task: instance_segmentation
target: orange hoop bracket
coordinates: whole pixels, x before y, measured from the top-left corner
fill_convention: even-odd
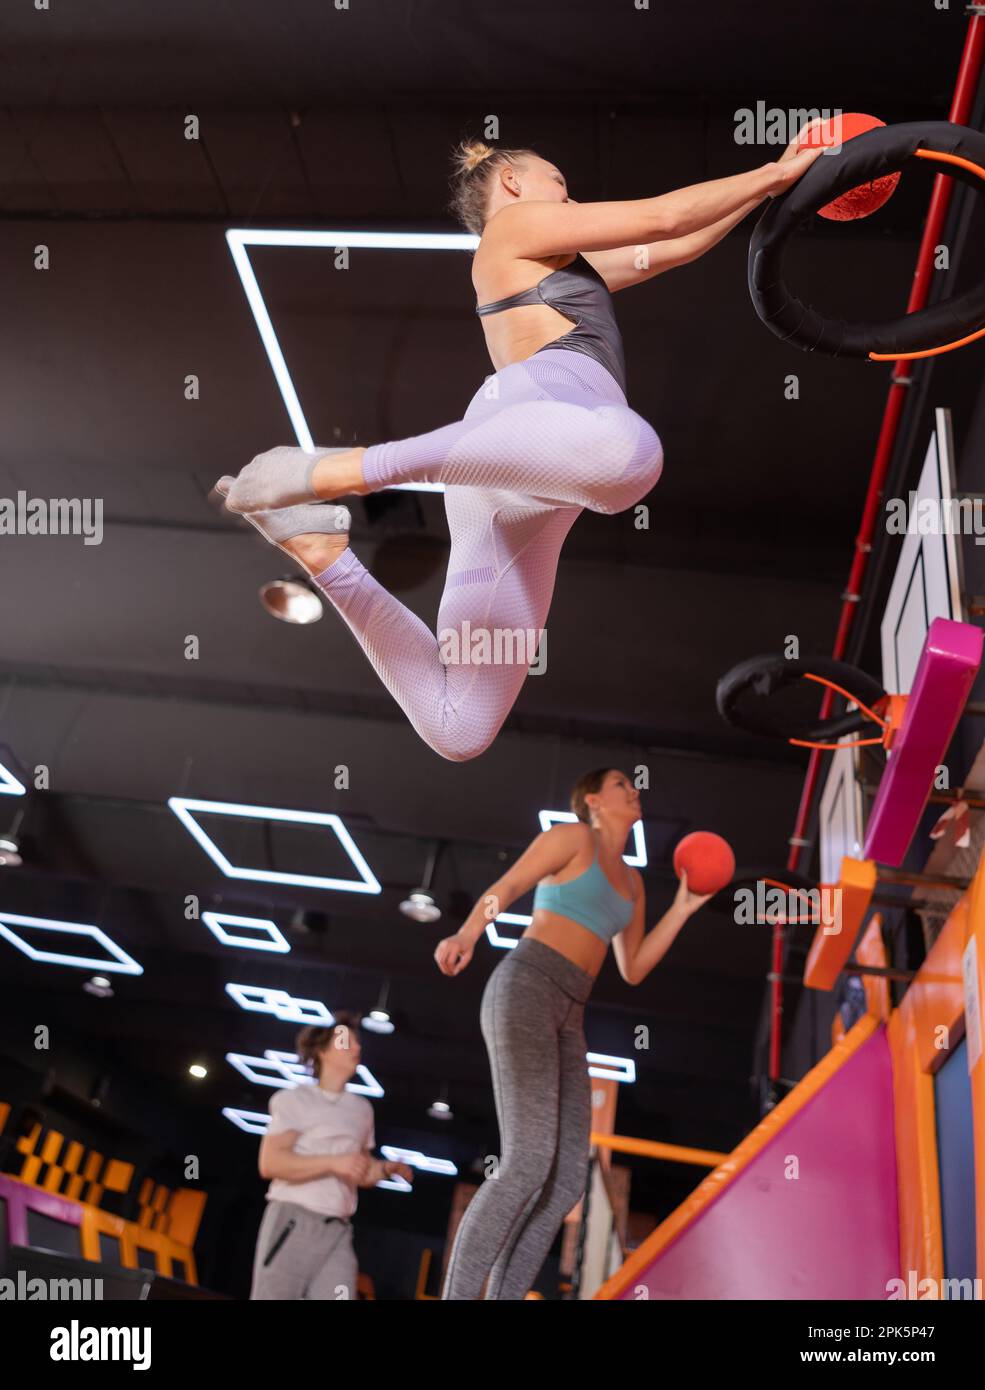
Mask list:
[[[766,917],[756,920],[762,924],[773,926],[808,925],[818,925],[813,916],[802,918],[774,918]],[[768,886],[777,888],[792,896],[806,895],[808,890],[795,887],[780,880],[763,877],[756,881]]]
[[[830,680],[806,671],[801,678],[816,682],[836,692],[856,705],[865,716],[880,726],[883,732],[880,736],[851,743],[821,743],[793,738],[789,738],[787,742],[792,745],[827,751],[834,751],[844,748],[855,748],[878,745],[888,746],[902,718],[902,708],[897,711],[898,717],[895,723],[893,717],[894,708],[893,701],[902,700],[905,708],[905,697],[886,696],[885,701],[890,712],[890,718],[884,719],[850,692]]]

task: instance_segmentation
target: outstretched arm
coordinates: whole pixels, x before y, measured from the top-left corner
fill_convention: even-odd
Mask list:
[[[582,255],[602,276],[611,292],[641,283],[669,270],[696,260],[717,244],[770,194],[750,197],[748,201],[718,220],[685,235]],[[824,151],[820,148],[806,152],[810,157],[805,160],[799,144],[817,122],[807,123],[790,143],[774,167],[790,166],[796,158],[799,178],[813,160]],[[789,167],[782,173],[789,178],[793,171]]]
[[[490,923],[542,879],[557,872],[570,862],[589,832],[584,824],[567,823],[554,826],[536,837],[512,867],[481,896],[456,934],[441,941],[435,951],[435,960],[443,974],[456,975],[468,964],[475,944]]]
[[[618,969],[628,984],[640,984],[665,955],[685,923],[710,898],[692,893],[687,889],[686,874],[683,874],[673,903],[660,920],[647,934],[644,930],[645,912],[645,897],[640,874],[636,871],[640,887],[632,922],[613,939],[613,949]]]
[[[648,280],[669,270],[696,260],[716,245],[763,200],[751,199],[734,212],[707,227],[686,236],[582,255],[602,276],[611,293]]]
[[[540,259],[572,252],[604,251],[688,236],[791,186],[823,151],[815,147],[745,173],[692,185],[657,197],[635,200],[595,203],[523,201],[502,208],[488,221],[481,242],[498,253],[521,259]]]
[[[571,823],[565,823],[540,833],[506,873],[487,889],[486,893],[478,900],[461,930],[470,932],[476,938],[482,934],[489,922],[519,899],[544,877],[556,873],[566,865],[576,853],[586,833],[586,827]]]

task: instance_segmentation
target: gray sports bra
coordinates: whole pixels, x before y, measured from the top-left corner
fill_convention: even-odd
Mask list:
[[[624,356],[622,342],[612,306],[610,293],[603,278],[579,253],[568,266],[552,272],[531,288],[495,302],[476,307],[477,316],[485,316],[513,306],[545,303],[574,322],[573,328],[541,349],[565,349],[585,354],[603,366],[614,377],[624,394],[626,389]]]

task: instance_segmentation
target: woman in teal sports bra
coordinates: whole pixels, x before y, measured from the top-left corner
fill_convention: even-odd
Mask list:
[[[689,892],[683,877],[672,905],[650,932],[645,930],[645,894],[641,874],[624,863],[623,854],[630,829],[640,818],[640,796],[625,773],[605,768],[583,775],[572,792],[571,807],[579,821],[555,826],[537,836],[513,866],[479,900],[458,932],[440,942],[434,955],[441,972],[454,977],[466,967],[487,924],[536,885],[532,921],[518,943],[492,971],[482,997],[480,1021],[490,1060],[501,1143],[498,1173],[480,1187],[460,1222],[448,1263],[442,1299],[477,1300],[487,1279],[486,1300],[522,1299],[530,1289],[564,1219],[585,1192],[589,1146],[591,1107],[584,1029],[585,1004],[611,941],[618,969],[628,984],[639,984],[662,959],[686,921],[709,899]]]

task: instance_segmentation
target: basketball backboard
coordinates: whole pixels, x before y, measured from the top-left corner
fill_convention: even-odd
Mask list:
[[[950,411],[939,407],[935,411],[935,426],[917,487],[906,499],[894,499],[906,503],[907,528],[881,625],[882,681],[887,693],[908,695],[930,624],[937,617],[962,621],[960,544],[950,519],[957,515],[954,487],[954,461]]]

